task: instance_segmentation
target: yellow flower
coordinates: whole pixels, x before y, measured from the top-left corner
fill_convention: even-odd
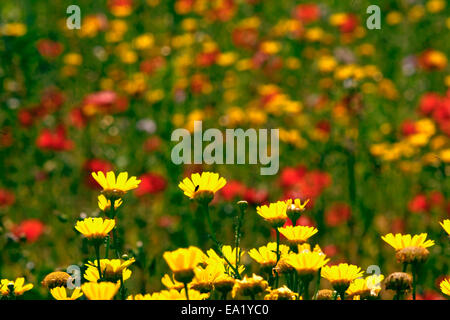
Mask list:
[[[122,277],[123,281],[129,279],[132,273],[128,268],[131,264],[135,262],[135,258],[131,258],[131,259],[124,261],[120,259],[100,259],[100,268],[103,276],[106,281],[115,282],[120,281]],[[84,277],[87,280],[91,282],[96,282],[100,279],[97,264],[98,266],[98,261],[96,260],[93,262],[89,261],[86,265],[88,267],[85,272]]]
[[[27,27],[25,24],[21,23],[9,23],[5,25],[4,25],[2,29],[0,26],[0,34],[2,34],[6,36],[14,36],[19,37],[24,35],[27,31]]]
[[[82,57],[80,54],[76,53],[69,53],[64,56],[64,63],[69,65],[78,66],[82,64]]]
[[[200,291],[201,293],[205,293],[210,292],[213,288],[213,286],[215,279],[224,274],[224,268],[218,263],[211,263],[206,266],[206,268],[201,268],[203,267],[198,266],[194,269],[195,275],[193,280],[190,285],[190,288]]]
[[[223,257],[219,256],[213,249],[209,249],[207,252],[208,257],[206,259],[207,264],[217,263],[221,263],[227,272],[230,273],[230,266],[228,265],[228,261],[231,265],[236,266],[237,261],[236,260],[236,250],[239,250],[239,261],[246,252],[240,248],[233,248],[229,245],[223,245],[221,250]],[[245,270],[245,266],[240,265],[237,271],[241,274]]]
[[[264,292],[268,287],[268,282],[266,281],[260,276],[253,274],[251,278],[244,276],[244,279],[240,280],[236,280],[235,284],[232,291],[232,297],[234,298],[238,295],[248,296],[254,298],[258,294]]]
[[[286,226],[288,227],[278,228],[279,232],[286,237],[290,244],[294,245],[299,244],[301,244],[305,242],[312,236],[318,232],[317,228],[306,226]]]
[[[187,300],[185,288],[180,291],[174,290],[176,289],[172,289],[170,290],[163,290],[152,295],[152,300]],[[189,300],[204,300],[208,298],[209,298],[209,293],[201,293],[197,290],[189,289],[188,293],[189,297]]]
[[[427,10],[432,13],[436,13],[441,11],[445,8],[446,4],[447,3],[443,0],[429,0],[426,4]]]
[[[117,180],[113,171],[108,171],[105,177],[103,172],[100,171],[96,173],[93,171],[92,175],[94,179],[98,182],[103,189],[102,193],[108,198],[119,198],[125,194],[129,191],[137,188],[142,180],[137,180],[135,175],[128,179],[128,172],[122,172],[118,175]]]
[[[381,290],[380,282],[381,283],[385,277],[382,275],[372,275],[374,276],[369,276],[365,278],[359,278],[354,280],[350,285],[346,292],[347,296],[351,298],[358,296],[363,299],[372,296],[377,296]]]
[[[15,296],[19,296],[33,288],[33,284],[28,284],[24,285],[25,281],[24,277],[20,277],[15,280],[16,281],[11,281],[7,279],[2,279],[0,282],[0,292],[2,296],[6,296],[11,294],[11,289],[12,289]]]
[[[424,233],[418,235],[414,235],[411,239],[411,235],[407,234],[408,235],[396,234],[395,233],[395,237],[391,232],[385,236],[382,237],[383,240],[389,244],[396,250],[400,250],[409,247],[420,247],[425,248],[430,247],[434,245],[434,240],[429,240],[425,241],[428,234]]]
[[[180,290],[184,288],[184,284],[175,280],[173,276],[171,277],[167,274],[165,274],[161,280],[161,282],[166,288],[170,290],[171,289]]]
[[[327,259],[325,254],[315,251],[304,250],[296,254],[291,254],[286,258],[285,262],[296,270],[297,273],[301,276],[311,276],[315,274],[318,270],[326,265],[330,259]]]
[[[105,211],[109,210],[111,206],[111,201],[106,199],[106,197],[102,194],[98,196],[98,205],[100,209],[100,210]],[[122,203],[122,199],[117,199],[119,200],[115,200],[115,209],[117,209]]]
[[[308,198],[303,204],[300,199],[290,199],[286,201],[287,205],[287,212],[286,210],[287,215],[291,221],[295,224],[299,218],[301,213],[305,210],[306,205],[310,202]]]
[[[328,56],[323,56],[319,58],[318,63],[318,67],[321,72],[326,73],[331,72],[336,68],[337,64],[337,63],[334,57],[332,56],[330,56],[326,55]]]
[[[306,206],[309,202],[310,200],[308,199],[304,202],[302,203],[300,199],[296,198],[298,199],[290,199],[286,201],[286,202],[288,206],[288,210],[295,210],[304,211]]]
[[[277,228],[282,226],[285,222],[287,218],[287,213],[286,215],[287,207],[287,203],[283,201],[279,201],[275,203],[270,203],[269,206],[265,205],[257,207],[257,213],[262,217],[268,222],[270,223],[273,228]]]
[[[185,195],[192,199],[197,199],[200,201],[210,202],[217,191],[224,187],[226,183],[226,178],[220,177],[218,173],[206,172],[202,172],[201,175],[198,173],[191,174],[191,178],[186,178],[178,184],[179,188],[183,190]]]
[[[75,300],[82,296],[83,294],[79,288],[74,289],[71,296],[67,296],[67,293],[66,288],[62,287],[56,287],[52,289],[51,288],[50,292],[53,297],[57,300]]]
[[[264,300],[294,300],[297,298],[298,294],[292,291],[287,287],[284,284],[284,286],[277,289],[275,289],[271,290],[269,294],[267,294],[264,298]]]
[[[328,266],[323,267],[321,273],[322,277],[328,280],[332,285],[334,289],[338,292],[342,299],[345,292],[348,288],[351,282],[363,275],[363,271],[361,271],[361,268],[355,265],[350,265],[346,263],[342,263],[338,265]]]
[[[430,247],[434,245],[434,240],[426,240],[427,234],[423,233],[419,235],[414,235],[412,238],[410,234],[405,235],[399,234],[395,234],[395,237],[391,232],[385,236],[382,236],[382,239],[393,247],[396,251],[396,256],[398,261],[402,263],[422,262],[428,258],[429,252],[426,248]]]
[[[86,218],[81,221],[77,221],[75,229],[81,233],[90,240],[101,240],[107,236],[110,231],[114,228],[115,224],[115,219],[107,219],[103,220],[102,218]]]
[[[199,248],[192,246],[188,248],[180,248],[174,251],[170,252],[168,251],[163,254],[163,257],[170,268],[174,274],[176,280],[183,283],[187,283],[191,281],[195,275],[194,270],[198,264],[202,263],[205,259],[205,255]]]
[[[148,49],[152,47],[154,43],[154,36],[151,34],[143,34],[134,39],[133,44],[135,48],[139,50],[143,50]]]
[[[277,244],[276,242],[271,242],[264,246],[257,249],[256,248],[252,249],[248,252],[249,256],[259,264],[260,264],[263,269],[271,269],[276,265],[277,261],[277,256],[276,252]],[[279,248],[280,252],[280,256],[288,255],[289,247],[284,245],[280,245]]]
[[[440,284],[440,288],[443,293],[449,296],[450,296],[450,279],[447,279],[443,280]]]
[[[86,297],[90,300],[112,300],[118,291],[121,283],[103,282],[98,283],[94,282],[89,282],[82,284],[81,288]]]
[[[447,219],[441,222],[440,223],[440,224],[445,231],[450,235],[450,219]]]
[[[150,294],[135,294],[137,295],[132,296],[134,295],[129,295],[127,298],[127,300],[155,300],[153,299],[152,299],[152,295]]]

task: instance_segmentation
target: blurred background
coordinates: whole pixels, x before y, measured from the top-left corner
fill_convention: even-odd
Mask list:
[[[437,282],[448,273],[449,241],[439,222],[450,215],[450,70],[447,60],[450,49],[450,9],[446,0],[379,0],[381,29],[368,30],[366,23],[370,1],[212,0],[170,0],[60,1],[2,0],[0,10],[0,278],[24,277],[35,286],[27,298],[48,298],[48,292],[38,284],[48,272],[86,263],[92,253],[74,226],[77,219],[101,214],[96,203],[100,188],[90,176],[91,171],[127,171],[143,180],[138,190],[128,193],[119,212],[118,224],[124,252],[136,258],[131,279],[126,282],[130,293],[153,292],[163,288],[160,279],[169,270],[161,257],[164,251],[196,244],[206,250],[212,244],[198,241],[203,227],[196,214],[196,208],[176,185],[191,172],[214,171],[227,179],[227,185],[216,194],[211,214],[221,242],[233,245],[233,224],[238,200],[246,199],[250,205],[244,220],[242,246],[248,250],[275,240],[269,226],[256,214],[255,206],[286,198],[311,199],[299,224],[316,226],[319,231],[311,240],[318,243],[334,264],[343,261],[361,266],[378,265],[384,275],[400,270],[393,249],[380,239],[388,232],[418,234],[426,231],[436,243],[420,277],[419,298],[441,299]],[[260,165],[174,165],[170,159],[172,131],[180,127],[193,131],[193,120],[203,120],[203,128],[280,128],[280,170],[275,176],[260,176]],[[77,4],[81,11],[81,29],[67,28],[67,6]],[[259,272],[259,267],[245,254],[246,273]]]

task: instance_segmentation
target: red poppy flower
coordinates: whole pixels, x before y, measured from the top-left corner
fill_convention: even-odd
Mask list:
[[[319,6],[313,3],[304,3],[306,4],[301,4],[296,6],[294,10],[294,17],[299,20],[300,20],[305,23],[310,23],[315,21],[319,19],[320,17],[320,10]]]
[[[221,194],[226,201],[230,201],[236,198],[242,198],[242,197],[246,190],[246,186],[240,182],[235,180],[232,180],[227,182],[227,183],[220,191]]]
[[[54,58],[58,57],[62,52],[64,48],[62,44],[58,42],[47,39],[42,39],[37,42],[37,48],[40,54],[44,57],[53,59]]]
[[[427,198],[425,194],[417,194],[408,204],[408,210],[414,213],[419,213],[428,212],[429,210],[429,206]]]
[[[332,227],[340,225],[344,223],[350,219],[351,215],[351,210],[350,206],[344,203],[334,203],[325,213],[325,222],[328,226],[332,226]]]
[[[13,205],[12,204],[15,202],[15,197],[13,193],[5,189],[0,189],[0,207]]]
[[[266,190],[259,190],[252,188],[247,188],[243,196],[244,200],[251,204],[261,204],[267,201],[268,197],[268,191]]]
[[[45,226],[40,220],[36,219],[29,219],[23,221],[18,225],[14,227],[12,231],[15,236],[20,237],[25,237],[28,242],[36,242],[43,232],[45,228]]]
[[[421,97],[419,105],[419,112],[424,115],[429,115],[433,113],[433,111],[437,109],[441,105],[442,101],[442,99],[439,94],[431,92],[427,93],[426,93]]]
[[[139,186],[135,191],[136,196],[142,196],[146,194],[153,194],[158,193],[164,191],[167,185],[167,183],[166,179],[162,176],[158,174],[154,173],[147,173],[142,175],[138,178],[142,181],[141,182]]]
[[[99,159],[93,159],[86,161],[83,166],[84,173],[85,179],[85,184],[90,187],[94,189],[98,189],[99,187],[98,183],[97,183],[91,175],[92,172],[96,172],[100,171],[106,174],[106,172],[110,171],[114,168],[113,167],[111,163],[105,160]]]
[[[286,167],[281,171],[280,178],[280,183],[283,188],[286,188],[291,187],[299,182],[304,177],[307,172],[307,171],[306,167],[300,165],[296,167]]]
[[[43,129],[40,133],[36,141],[36,144],[39,148],[44,150],[63,151],[71,150],[73,147],[73,142],[66,137],[66,132],[64,126],[60,126],[54,131],[47,129]]]
[[[416,133],[417,131],[416,126],[414,121],[408,120],[404,120],[401,126],[401,131],[403,136],[408,136]]]

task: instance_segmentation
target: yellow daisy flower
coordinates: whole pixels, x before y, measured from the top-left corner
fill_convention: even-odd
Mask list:
[[[384,275],[373,275],[365,278],[359,278],[354,280],[346,291],[347,297],[352,298],[358,296],[363,299],[369,297],[374,297],[378,296],[378,295],[381,290],[381,285],[380,285],[384,278]]]
[[[106,197],[102,194],[98,196],[98,207],[103,211],[107,211],[110,209],[111,205],[111,201],[106,199]],[[115,209],[117,209],[122,203],[122,199],[117,199],[119,200],[115,200]]]
[[[398,233],[394,236],[391,232],[385,236],[382,236],[382,239],[390,245],[396,250],[396,256],[398,261],[402,263],[422,262],[426,260],[429,254],[429,252],[426,248],[433,246],[435,244],[433,240],[426,240],[427,234],[423,233],[418,235],[414,235],[412,238],[410,234],[404,235]]]
[[[141,181],[134,176],[128,179],[128,172],[121,172],[118,176],[116,181],[115,173],[112,171],[107,172],[106,177],[103,172],[100,171],[96,173],[93,171],[92,176],[99,184],[103,189],[102,193],[109,199],[114,198],[120,198],[129,191],[137,188]]]
[[[264,300],[294,300],[298,297],[298,293],[291,291],[288,287],[284,285],[284,286],[277,289],[274,289],[269,292],[264,298]]]
[[[234,299],[237,295],[250,296],[254,301],[255,296],[260,293],[264,292],[269,286],[267,281],[266,281],[260,276],[253,274],[251,278],[246,276],[241,280],[236,280],[232,292],[232,296]]]
[[[442,281],[441,280],[440,287],[441,291],[448,296],[450,296],[450,279],[446,279]]]
[[[233,248],[229,245],[224,245],[221,249],[223,257],[219,256],[212,248],[207,251],[207,256],[205,261],[207,264],[216,263],[221,263],[227,273],[231,274],[231,269],[227,262],[227,261],[235,267],[237,263],[236,258],[236,250],[239,250],[239,255],[238,259],[241,260],[245,253],[244,249],[238,248]],[[238,271],[240,275],[245,269],[245,265],[239,265]]]
[[[199,248],[192,246],[188,248],[180,248],[174,251],[170,252],[168,251],[163,254],[163,257],[170,268],[174,274],[175,279],[183,283],[187,283],[191,281],[195,275],[194,270],[198,264],[202,263],[205,259],[205,255]]]
[[[101,240],[105,238],[108,234],[115,226],[115,219],[91,218],[86,218],[81,221],[77,221],[75,229],[81,233],[90,240]]]
[[[120,283],[104,282],[97,283],[95,282],[88,282],[81,285],[81,289],[85,295],[89,300],[112,300],[117,293],[120,287]]]
[[[303,204],[300,199],[290,199],[286,201],[287,205],[287,215],[289,218],[293,223],[295,225],[300,216],[301,212],[305,210],[306,205],[310,202],[308,198]]]
[[[287,218],[286,209],[287,211],[287,203],[283,201],[279,201],[275,203],[270,203],[269,206],[265,205],[257,207],[257,213],[262,217],[268,222],[270,223],[273,228],[277,228],[283,226]]]
[[[15,280],[16,281],[11,281],[7,279],[2,279],[0,282],[0,292],[2,296],[7,296],[11,294],[11,290],[13,290],[13,295],[18,296],[22,295],[27,291],[31,290],[33,288],[33,284],[28,284],[24,285],[25,281],[24,277],[20,277]]]
[[[220,177],[218,173],[206,172],[202,172],[201,175],[198,173],[191,174],[191,178],[184,178],[178,185],[181,190],[183,190],[185,195],[192,199],[195,199],[209,203],[213,198],[215,193],[219,190],[224,187],[226,183],[226,178]]]
[[[153,300],[155,299],[152,299],[152,295],[150,294],[137,294],[135,295],[129,295],[126,300]]]
[[[165,274],[161,280],[161,282],[166,288],[170,290],[171,289],[180,290],[184,288],[184,284],[175,280],[176,279],[172,276],[171,278],[168,274]]]
[[[256,248],[252,249],[248,252],[249,256],[259,264],[262,266],[260,267],[267,271],[271,269],[276,265],[277,261],[277,256],[276,252],[277,244],[276,242],[271,242],[264,246],[257,249]],[[281,257],[287,255],[290,247],[284,245],[280,245],[279,248]]]
[[[217,263],[213,263],[208,265],[204,268],[198,266],[194,269],[195,275],[194,279],[190,284],[190,288],[202,292],[200,293],[205,293],[210,292],[213,288],[213,286],[215,279],[223,274],[223,268]]]
[[[310,200],[308,199],[304,202],[302,203],[300,199],[290,199],[286,201],[286,202],[288,206],[288,210],[293,210],[304,211],[306,206],[309,202]]]
[[[53,297],[57,300],[75,300],[82,296],[83,294],[79,288],[74,289],[71,296],[67,296],[67,292],[65,287],[56,287],[52,289],[51,288],[50,292]]]
[[[426,240],[427,234],[423,233],[419,235],[414,235],[412,238],[410,234],[404,235],[398,233],[394,235],[390,233],[382,237],[382,239],[389,244],[396,250],[400,250],[409,247],[420,247],[425,248],[430,247],[434,245],[434,240]]]
[[[330,259],[329,259],[322,253],[314,251],[305,250],[298,253],[293,253],[287,256],[285,262],[286,263],[296,270],[297,274],[301,276],[313,276],[319,269],[323,267],[328,263]]]
[[[449,236],[450,234],[450,219],[447,219],[441,222],[440,223],[440,224],[445,231],[446,231]]]
[[[116,259],[100,259],[100,267],[104,280],[112,282],[117,282],[121,280],[121,277],[124,281],[130,278],[132,271],[127,268],[136,261],[132,258],[128,260]],[[84,277],[87,280],[91,282],[96,282],[100,279],[98,269],[98,261],[96,260],[93,262],[89,261],[86,265],[88,267],[85,272]]]
[[[355,265],[350,265],[346,263],[340,263],[339,265],[327,266],[323,267],[321,272],[321,276],[329,281],[332,285],[334,289],[338,292],[342,299],[344,299],[344,293],[348,288],[351,282],[358,278],[360,278],[364,273],[361,268]]]
[[[185,288],[180,291],[174,290],[176,289],[172,289],[170,290],[163,290],[152,295],[153,300],[187,300],[187,298]],[[189,289],[188,293],[189,299],[190,300],[204,300],[208,298],[209,298],[209,293],[201,293],[197,290]]]
[[[317,228],[306,226],[286,226],[288,227],[278,228],[278,229],[281,234],[285,236],[291,245],[296,245],[301,244],[305,242],[312,236],[318,232]]]

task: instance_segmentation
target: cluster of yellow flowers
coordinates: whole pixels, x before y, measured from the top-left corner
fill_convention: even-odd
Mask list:
[[[56,300],[74,300],[84,295],[87,299],[100,300],[111,300],[120,292],[121,299],[136,300],[198,300],[219,298],[226,299],[230,294],[233,299],[244,298],[274,300],[310,300],[310,283],[317,279],[312,300],[378,299],[384,279],[386,289],[395,291],[395,299],[400,299],[411,290],[415,300],[418,266],[428,258],[429,253],[427,249],[435,244],[433,240],[427,240],[427,233],[417,235],[387,234],[381,238],[395,249],[398,262],[404,264],[403,272],[394,272],[386,278],[381,274],[375,274],[364,277],[364,272],[359,266],[346,263],[329,265],[330,260],[317,244],[313,248],[307,241],[319,231],[315,228],[295,224],[309,201],[302,202],[298,199],[290,199],[256,207],[257,214],[270,224],[277,236],[276,241],[248,251],[250,258],[259,264],[261,274],[244,275],[246,267],[241,261],[246,252],[239,246],[240,230],[235,231],[237,239],[235,247],[218,243],[211,225],[209,224],[214,247],[204,252],[200,248],[193,246],[165,252],[163,256],[172,273],[164,275],[160,282],[167,288],[158,292],[132,295],[126,295],[125,281],[131,277],[132,271],[128,268],[135,262],[134,258],[122,259],[116,241],[116,210],[122,203],[122,198],[128,191],[138,187],[140,181],[124,172],[116,178],[113,172],[103,173],[92,174],[103,189],[98,199],[100,208],[109,218],[89,217],[76,223],[75,229],[81,233],[95,250],[96,260],[87,262],[84,276],[85,282],[79,288],[75,288],[69,296],[67,290],[70,277],[66,272],[56,271],[46,276],[42,283]],[[207,209],[217,191],[226,184],[226,180],[217,173],[203,172],[184,179],[179,185],[186,195],[197,202],[199,206]],[[24,285],[24,278],[18,278],[14,283],[6,279],[1,280],[0,293],[5,297],[18,296],[33,288],[32,284]],[[450,296],[450,279],[445,279],[439,284],[443,293]],[[319,288],[322,277],[328,281],[333,290]],[[450,234],[450,219],[440,223],[446,232]],[[110,260],[108,250],[111,245],[118,257]],[[247,204],[241,200],[238,204],[242,212],[247,209]],[[294,225],[283,227],[288,217],[292,218]],[[106,245],[105,259],[100,257],[100,248]],[[405,272],[408,265],[412,265],[412,275]],[[284,235],[286,244],[281,243],[280,235]]]
[[[120,254],[117,243],[118,237],[116,230],[116,209],[121,206],[123,202],[122,197],[129,191],[137,188],[140,182],[134,176],[129,178],[127,172],[123,172],[118,175],[116,180],[115,172],[107,172],[106,176],[102,171],[97,173],[92,173],[93,178],[99,183],[103,190],[98,197],[98,207],[106,214],[107,218],[97,217],[89,217],[79,221],[78,220],[74,228],[83,235],[95,250],[96,259],[93,261],[88,261],[84,275],[85,283],[79,288],[75,288],[70,296],[67,295],[68,283],[70,277],[67,273],[58,271],[53,272],[46,276],[42,283],[45,287],[49,288],[52,296],[58,300],[75,300],[84,295],[91,300],[112,300],[119,291],[124,299],[126,290],[123,282],[130,278],[132,273],[128,267],[135,262],[134,258],[124,260]],[[109,259],[109,251],[110,245],[115,251],[116,259]],[[106,245],[106,249],[104,254],[105,258],[102,259],[100,255],[100,248]]]

